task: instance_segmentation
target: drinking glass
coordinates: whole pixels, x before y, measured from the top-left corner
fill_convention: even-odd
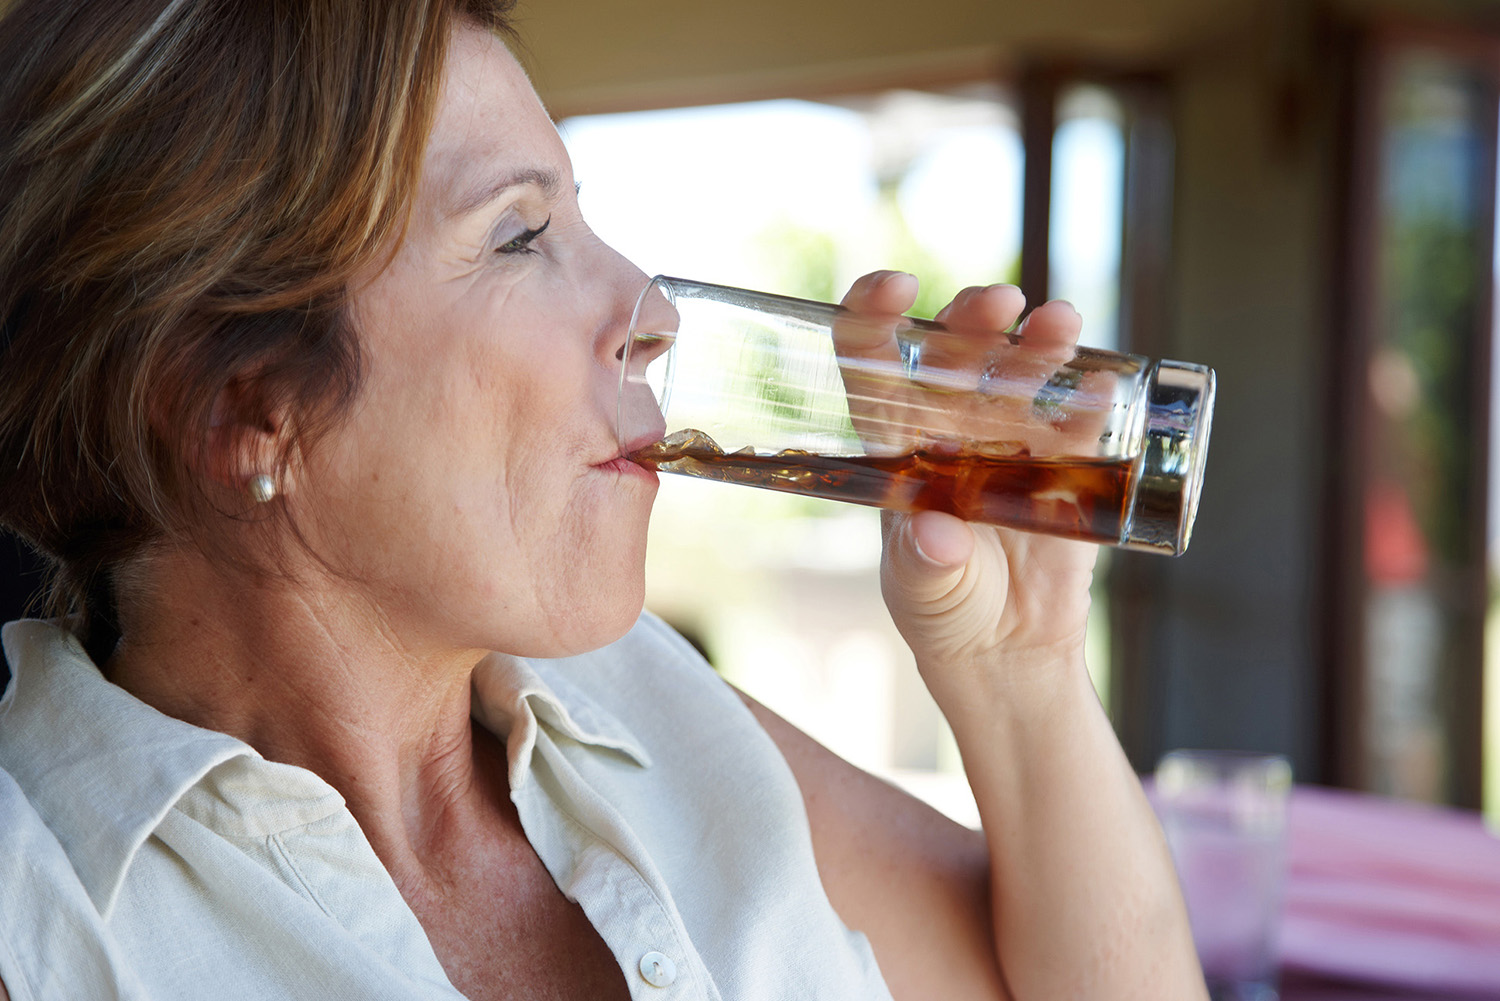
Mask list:
[[[1155,783],[1156,803],[1185,897],[1196,946],[1213,1001],[1276,1001],[1278,977],[1275,945],[1285,868],[1286,838],[1286,803],[1291,784],[1291,766],[1283,756],[1245,752],[1180,750],[1166,754],[1157,767]]]
[[[1201,489],[1215,390],[1215,374],[1205,366],[1033,342],[1006,332],[956,332],[929,320],[855,313],[839,306],[658,275],[639,296],[624,353],[618,401],[618,435],[631,459],[660,470],[905,511],[938,509],[967,519],[1157,553],[1182,554],[1189,542]]]

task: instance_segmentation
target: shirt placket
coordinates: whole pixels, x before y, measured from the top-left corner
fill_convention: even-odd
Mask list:
[[[579,850],[570,889],[623,970],[633,999],[642,1001],[682,1001],[719,998],[683,928],[636,869],[605,844],[596,841]]]
[[[526,834],[560,889],[579,904],[624,972],[632,997],[641,1001],[722,1001],[672,902],[669,889],[653,876],[655,869],[621,813],[581,776],[544,727],[540,729],[526,782],[512,793]]]

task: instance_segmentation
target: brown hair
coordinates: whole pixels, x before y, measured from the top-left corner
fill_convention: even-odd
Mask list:
[[[435,106],[450,27],[458,17],[505,35],[512,0],[19,0],[0,20],[0,521],[46,555],[54,567],[50,612],[111,612],[106,585],[111,571],[164,536],[203,543],[205,489],[199,479],[215,402],[228,386],[249,385],[261,405],[286,407],[298,418],[286,448],[308,448],[346,413],[359,387],[360,353],[343,308],[349,282],[398,243]]]

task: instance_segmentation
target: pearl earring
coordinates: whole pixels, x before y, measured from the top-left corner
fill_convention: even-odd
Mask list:
[[[275,497],[277,492],[275,482],[270,475],[262,473],[252,477],[248,484],[248,491],[252,499],[257,503],[267,503]]]

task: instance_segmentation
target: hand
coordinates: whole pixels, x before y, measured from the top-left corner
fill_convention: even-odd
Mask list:
[[[1044,682],[1060,658],[1080,664],[1096,547],[1090,544],[965,522],[946,514],[928,511],[913,515],[885,513],[882,582],[887,605],[941,704],[947,687],[978,679],[953,676],[967,665],[984,666],[985,681],[1009,684],[1033,676]],[[1012,285],[965,289],[937,317],[945,326],[972,341],[976,351],[987,351],[1018,318],[1026,305],[1022,293]],[[844,306],[873,321],[888,319],[892,330],[898,317],[915,302],[916,279],[903,273],[877,272],[858,280],[844,299]],[[1017,333],[1036,355],[1067,358],[1081,330],[1081,319],[1067,302],[1050,302],[1033,311]],[[1006,671],[989,670],[1001,656],[1006,660]],[[883,350],[872,342],[869,351]]]

